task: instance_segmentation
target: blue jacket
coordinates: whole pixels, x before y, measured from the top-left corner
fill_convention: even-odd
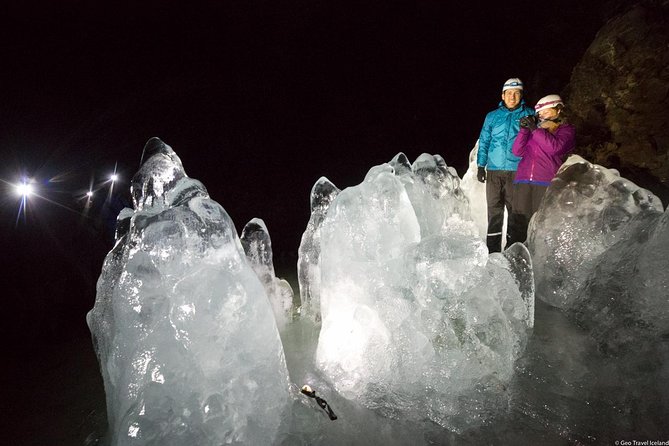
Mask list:
[[[501,100],[497,108],[487,114],[479,137],[477,161],[478,167],[485,167],[489,170],[497,170],[516,171],[521,158],[516,156],[512,152],[512,145],[519,131],[519,121],[522,117],[534,114],[534,110],[526,105],[522,99],[519,106],[513,110],[509,110]]]

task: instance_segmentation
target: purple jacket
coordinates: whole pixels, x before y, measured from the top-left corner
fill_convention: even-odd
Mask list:
[[[563,123],[552,133],[542,127],[532,131],[526,128],[521,128],[512,146],[512,151],[514,155],[522,157],[515,176],[514,183],[528,183],[548,186],[567,156],[575,147],[575,129],[571,124]]]

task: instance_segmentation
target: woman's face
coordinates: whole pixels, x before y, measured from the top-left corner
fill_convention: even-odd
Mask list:
[[[538,115],[541,120],[549,120],[557,118],[557,117],[559,113],[557,109],[555,108],[547,108],[549,109],[545,109],[538,112]]]

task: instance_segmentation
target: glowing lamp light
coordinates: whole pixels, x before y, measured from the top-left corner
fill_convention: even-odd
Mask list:
[[[28,197],[30,195],[34,192],[32,185],[27,183],[23,183],[16,186],[16,190],[19,195],[24,198]]]
[[[88,191],[86,194],[87,197],[90,198],[93,196],[93,191]]]
[[[16,185],[15,186],[16,193],[20,196],[20,202],[16,220],[16,224],[18,224],[19,218],[23,214],[25,219],[27,206],[29,196],[35,193],[33,185],[27,182],[27,179],[23,179],[21,183]]]
[[[110,178],[111,181],[114,182],[118,180],[118,175],[114,173],[114,174],[111,175]]]

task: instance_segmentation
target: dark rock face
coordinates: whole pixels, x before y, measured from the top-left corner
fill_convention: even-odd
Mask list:
[[[565,94],[571,120],[577,127],[577,153],[594,163],[619,170],[622,175],[658,195],[666,206],[669,201],[669,0],[640,2],[610,19],[600,30],[579,64],[575,67]]]

